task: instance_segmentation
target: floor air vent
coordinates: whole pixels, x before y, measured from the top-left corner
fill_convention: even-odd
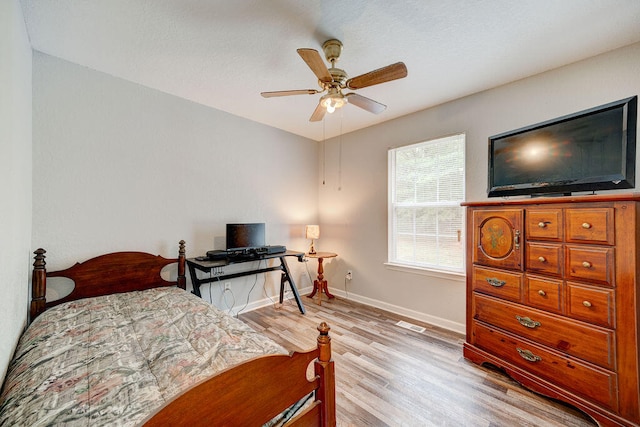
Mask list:
[[[423,333],[425,330],[425,328],[417,325],[412,324],[408,322],[402,321],[397,321],[396,325],[401,327],[407,329],[420,333]]]

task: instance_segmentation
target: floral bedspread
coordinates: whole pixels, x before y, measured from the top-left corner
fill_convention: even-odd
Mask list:
[[[9,367],[0,399],[0,426],[39,426],[61,424],[72,426],[114,426],[137,425],[166,401],[190,386],[228,367],[263,354],[287,354],[286,350],[240,321],[218,310],[192,294],[176,288],[160,288],[146,291],[112,295],[70,302],[50,309],[39,316],[22,336],[12,362]]]

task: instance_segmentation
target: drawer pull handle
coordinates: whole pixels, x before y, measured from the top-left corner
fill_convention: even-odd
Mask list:
[[[583,267],[586,268],[591,268],[592,266],[592,264],[591,263],[587,261],[583,261],[582,264]]]
[[[549,224],[552,222],[548,221],[542,221],[538,223],[538,227],[541,228],[546,228],[548,223]]]
[[[582,227],[585,229],[589,229],[593,226],[589,223],[585,222],[586,223],[582,223]]]
[[[520,348],[516,348],[516,349],[521,357],[526,360],[530,362],[538,362],[543,361],[541,357],[534,354],[529,350],[524,350]]]
[[[538,256],[538,261],[542,263],[546,262],[546,258],[542,256],[540,256],[539,258]]]
[[[588,301],[583,301],[582,305],[583,303],[583,307],[584,306],[588,308],[592,306],[592,304]]]
[[[546,292],[543,290],[538,290],[538,293],[539,295],[544,297],[545,295],[546,297]]]
[[[515,249],[518,250],[519,250],[520,246],[520,230],[515,230],[514,241]]]
[[[525,327],[533,329],[537,327],[541,326],[541,323],[533,320],[528,317],[522,317],[518,315],[515,316],[515,317],[521,325],[525,326]]]
[[[487,276],[486,280],[491,286],[496,287],[501,287],[505,285],[507,281],[503,281],[496,278],[488,278]]]

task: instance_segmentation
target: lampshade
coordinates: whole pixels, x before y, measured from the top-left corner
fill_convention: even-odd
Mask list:
[[[318,239],[320,234],[319,227],[319,225],[306,225],[306,238],[309,239]]]

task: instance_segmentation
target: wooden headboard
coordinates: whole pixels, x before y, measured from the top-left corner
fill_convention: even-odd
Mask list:
[[[99,256],[75,265],[67,269],[53,272],[46,272],[45,250],[41,248],[35,251],[32,279],[32,294],[30,312],[30,322],[48,308],[68,301],[97,296],[168,286],[177,286],[186,290],[185,261],[185,243],[182,239],[179,243],[178,258],[165,258],[161,256],[142,252],[117,252]],[[58,300],[46,302],[46,281],[47,277],[63,277],[71,279],[74,283],[74,288],[70,294]],[[161,272],[164,267],[173,263],[178,263],[178,275],[176,281],[166,281],[161,276]]]

